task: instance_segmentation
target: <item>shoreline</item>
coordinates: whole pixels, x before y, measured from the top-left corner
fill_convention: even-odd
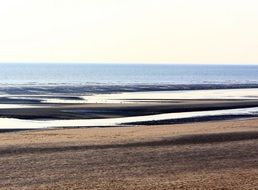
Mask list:
[[[242,89],[238,90],[192,90],[187,92],[183,91],[140,92],[108,94],[98,94],[90,96],[58,95],[16,95],[8,95],[0,97],[0,107],[0,118],[1,124],[0,129],[7,129],[11,130],[16,129],[20,130],[49,128],[84,127],[103,127],[127,125],[158,125],[195,122],[205,121],[238,119],[243,118],[249,118],[258,116],[258,89]]]
[[[258,99],[172,99],[161,100],[153,98],[151,102],[122,103],[103,103],[63,104],[53,104],[50,106],[43,105],[32,108],[4,108],[0,109],[0,117],[1,127],[0,125],[1,132],[5,132],[9,130],[20,130],[52,128],[91,127],[127,126],[138,125],[157,125],[172,124],[211,121],[228,120],[245,118],[258,117]]]

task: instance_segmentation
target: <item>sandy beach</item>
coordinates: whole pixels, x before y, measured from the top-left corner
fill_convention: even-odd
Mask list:
[[[258,189],[258,183],[258,106],[257,93],[255,89],[241,90],[190,91],[166,92],[139,92],[123,94],[101,94],[83,99],[78,96],[6,96],[1,98],[0,123],[0,189],[93,189],[127,190],[134,189],[163,189]],[[112,124],[111,120],[121,120],[121,122]],[[46,123],[50,127],[42,128]],[[26,128],[17,128],[21,125]],[[8,123],[4,121],[14,121]]]
[[[164,0],[107,1],[103,0],[8,0],[0,2],[0,181],[0,190],[179,190],[258,190],[258,21],[258,1],[253,0],[223,1],[201,0],[196,1]]]
[[[250,119],[246,120],[238,120],[169,125],[98,128],[87,128],[29,131],[6,133],[0,133],[0,189],[256,189],[258,185],[258,119]]]

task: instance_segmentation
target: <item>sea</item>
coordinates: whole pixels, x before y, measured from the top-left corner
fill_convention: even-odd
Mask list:
[[[0,64],[0,84],[3,85],[9,84],[10,85],[38,84],[42,85],[55,84],[71,84],[75,85],[96,84],[110,85],[111,84],[118,85],[137,84],[258,84],[258,65],[201,65],[163,64],[25,64],[19,63],[21,64]]]
[[[74,94],[121,92],[167,90],[187,90],[210,89],[246,88],[258,88],[258,65],[220,65],[166,64],[71,64],[30,64],[18,63],[16,64],[0,64],[0,94],[47,94],[51,93],[56,94],[65,94],[63,93]]]

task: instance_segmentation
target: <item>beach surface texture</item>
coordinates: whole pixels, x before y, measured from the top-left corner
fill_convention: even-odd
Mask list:
[[[0,189],[113,189],[144,189],[258,189],[258,118],[241,120],[202,122],[168,125],[137,126],[127,127],[57,129],[49,130],[25,131],[0,134]]]

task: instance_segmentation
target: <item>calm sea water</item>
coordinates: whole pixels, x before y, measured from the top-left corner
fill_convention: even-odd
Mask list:
[[[112,64],[0,64],[0,85],[12,84],[10,85],[23,84],[72,84],[117,84],[121,85],[126,84],[216,84],[258,84],[258,66],[244,65],[157,65],[140,65],[118,64],[120,65]]]

